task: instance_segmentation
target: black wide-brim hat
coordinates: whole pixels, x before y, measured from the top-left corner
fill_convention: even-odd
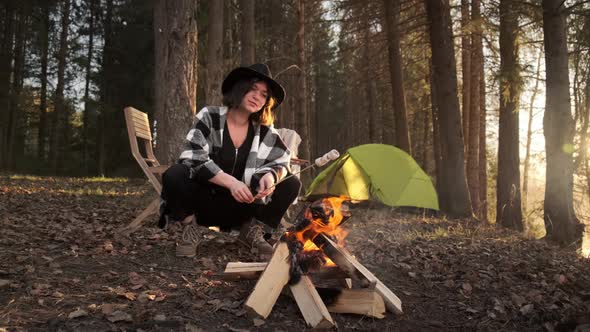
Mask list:
[[[272,79],[272,76],[270,70],[266,64],[262,64],[254,64],[248,67],[239,67],[231,71],[224,80],[221,88],[224,95],[228,93],[236,82],[244,79],[257,78],[267,83],[272,95],[276,102],[273,109],[278,107],[281,104],[285,97],[285,90],[279,83]]]

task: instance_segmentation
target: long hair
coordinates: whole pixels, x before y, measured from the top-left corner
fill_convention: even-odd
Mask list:
[[[222,103],[230,109],[239,107],[244,97],[253,87],[255,83],[263,81],[257,78],[241,79],[234,84],[230,90],[225,94],[223,96]],[[257,112],[250,115],[250,120],[263,125],[269,126],[274,123],[274,119],[273,108],[276,102],[269,88],[267,100],[265,104],[260,111]]]

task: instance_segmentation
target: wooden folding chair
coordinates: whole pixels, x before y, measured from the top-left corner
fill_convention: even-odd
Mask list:
[[[162,186],[160,179],[162,174],[170,165],[160,165],[153,152],[152,143],[152,137],[147,114],[132,107],[126,107],[124,110],[130,144],[132,154],[158,195],[133,221],[119,230],[124,234],[129,235],[140,227],[145,219],[157,213],[159,209],[159,195],[161,194]],[[144,144],[144,148],[145,158],[139,147],[140,142]]]

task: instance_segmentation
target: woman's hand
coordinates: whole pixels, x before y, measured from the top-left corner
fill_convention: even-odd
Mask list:
[[[236,201],[243,203],[253,203],[254,199],[250,190],[246,184],[234,178],[235,179],[231,183],[227,188],[230,190],[231,194]]]
[[[256,199],[260,199],[270,195],[274,190],[275,189],[274,185],[275,183],[273,174],[269,172],[270,173],[267,173],[263,176],[262,177],[259,182],[258,193],[255,198]]]

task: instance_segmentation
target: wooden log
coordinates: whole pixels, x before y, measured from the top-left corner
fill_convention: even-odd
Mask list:
[[[223,273],[223,277],[231,279],[256,279],[264,270],[268,263],[264,262],[229,262],[226,267]],[[314,278],[325,279],[339,279],[346,278],[347,274],[338,267],[322,267],[319,271],[315,271],[310,273]]]
[[[336,265],[348,273],[354,278],[361,280],[367,280],[369,283],[374,285],[377,292],[383,299],[388,310],[397,314],[403,314],[401,303],[401,300],[386,286],[367,269],[361,264],[345,249],[339,246],[327,236],[323,234],[318,234],[313,241],[317,246],[321,248],[326,255],[336,263]]]
[[[262,274],[258,280],[254,289],[244,304],[245,308],[264,318],[267,318],[283,288],[289,280],[289,273],[290,265],[288,260],[289,254],[289,250],[285,242],[278,242],[271,258]]]
[[[338,290],[317,288],[318,292],[323,300],[327,305],[328,311],[332,313],[344,313],[359,314],[380,319],[385,318],[384,314],[386,309],[383,299],[375,290],[363,289],[342,289]]]
[[[291,291],[306,322],[309,326],[315,329],[328,329],[334,327],[335,325],[334,321],[312,282],[309,276],[303,275],[297,284],[290,286]]]
[[[229,262],[226,267],[223,273],[224,277],[239,279],[256,279],[263,272],[266,267],[268,263],[266,262]]]

